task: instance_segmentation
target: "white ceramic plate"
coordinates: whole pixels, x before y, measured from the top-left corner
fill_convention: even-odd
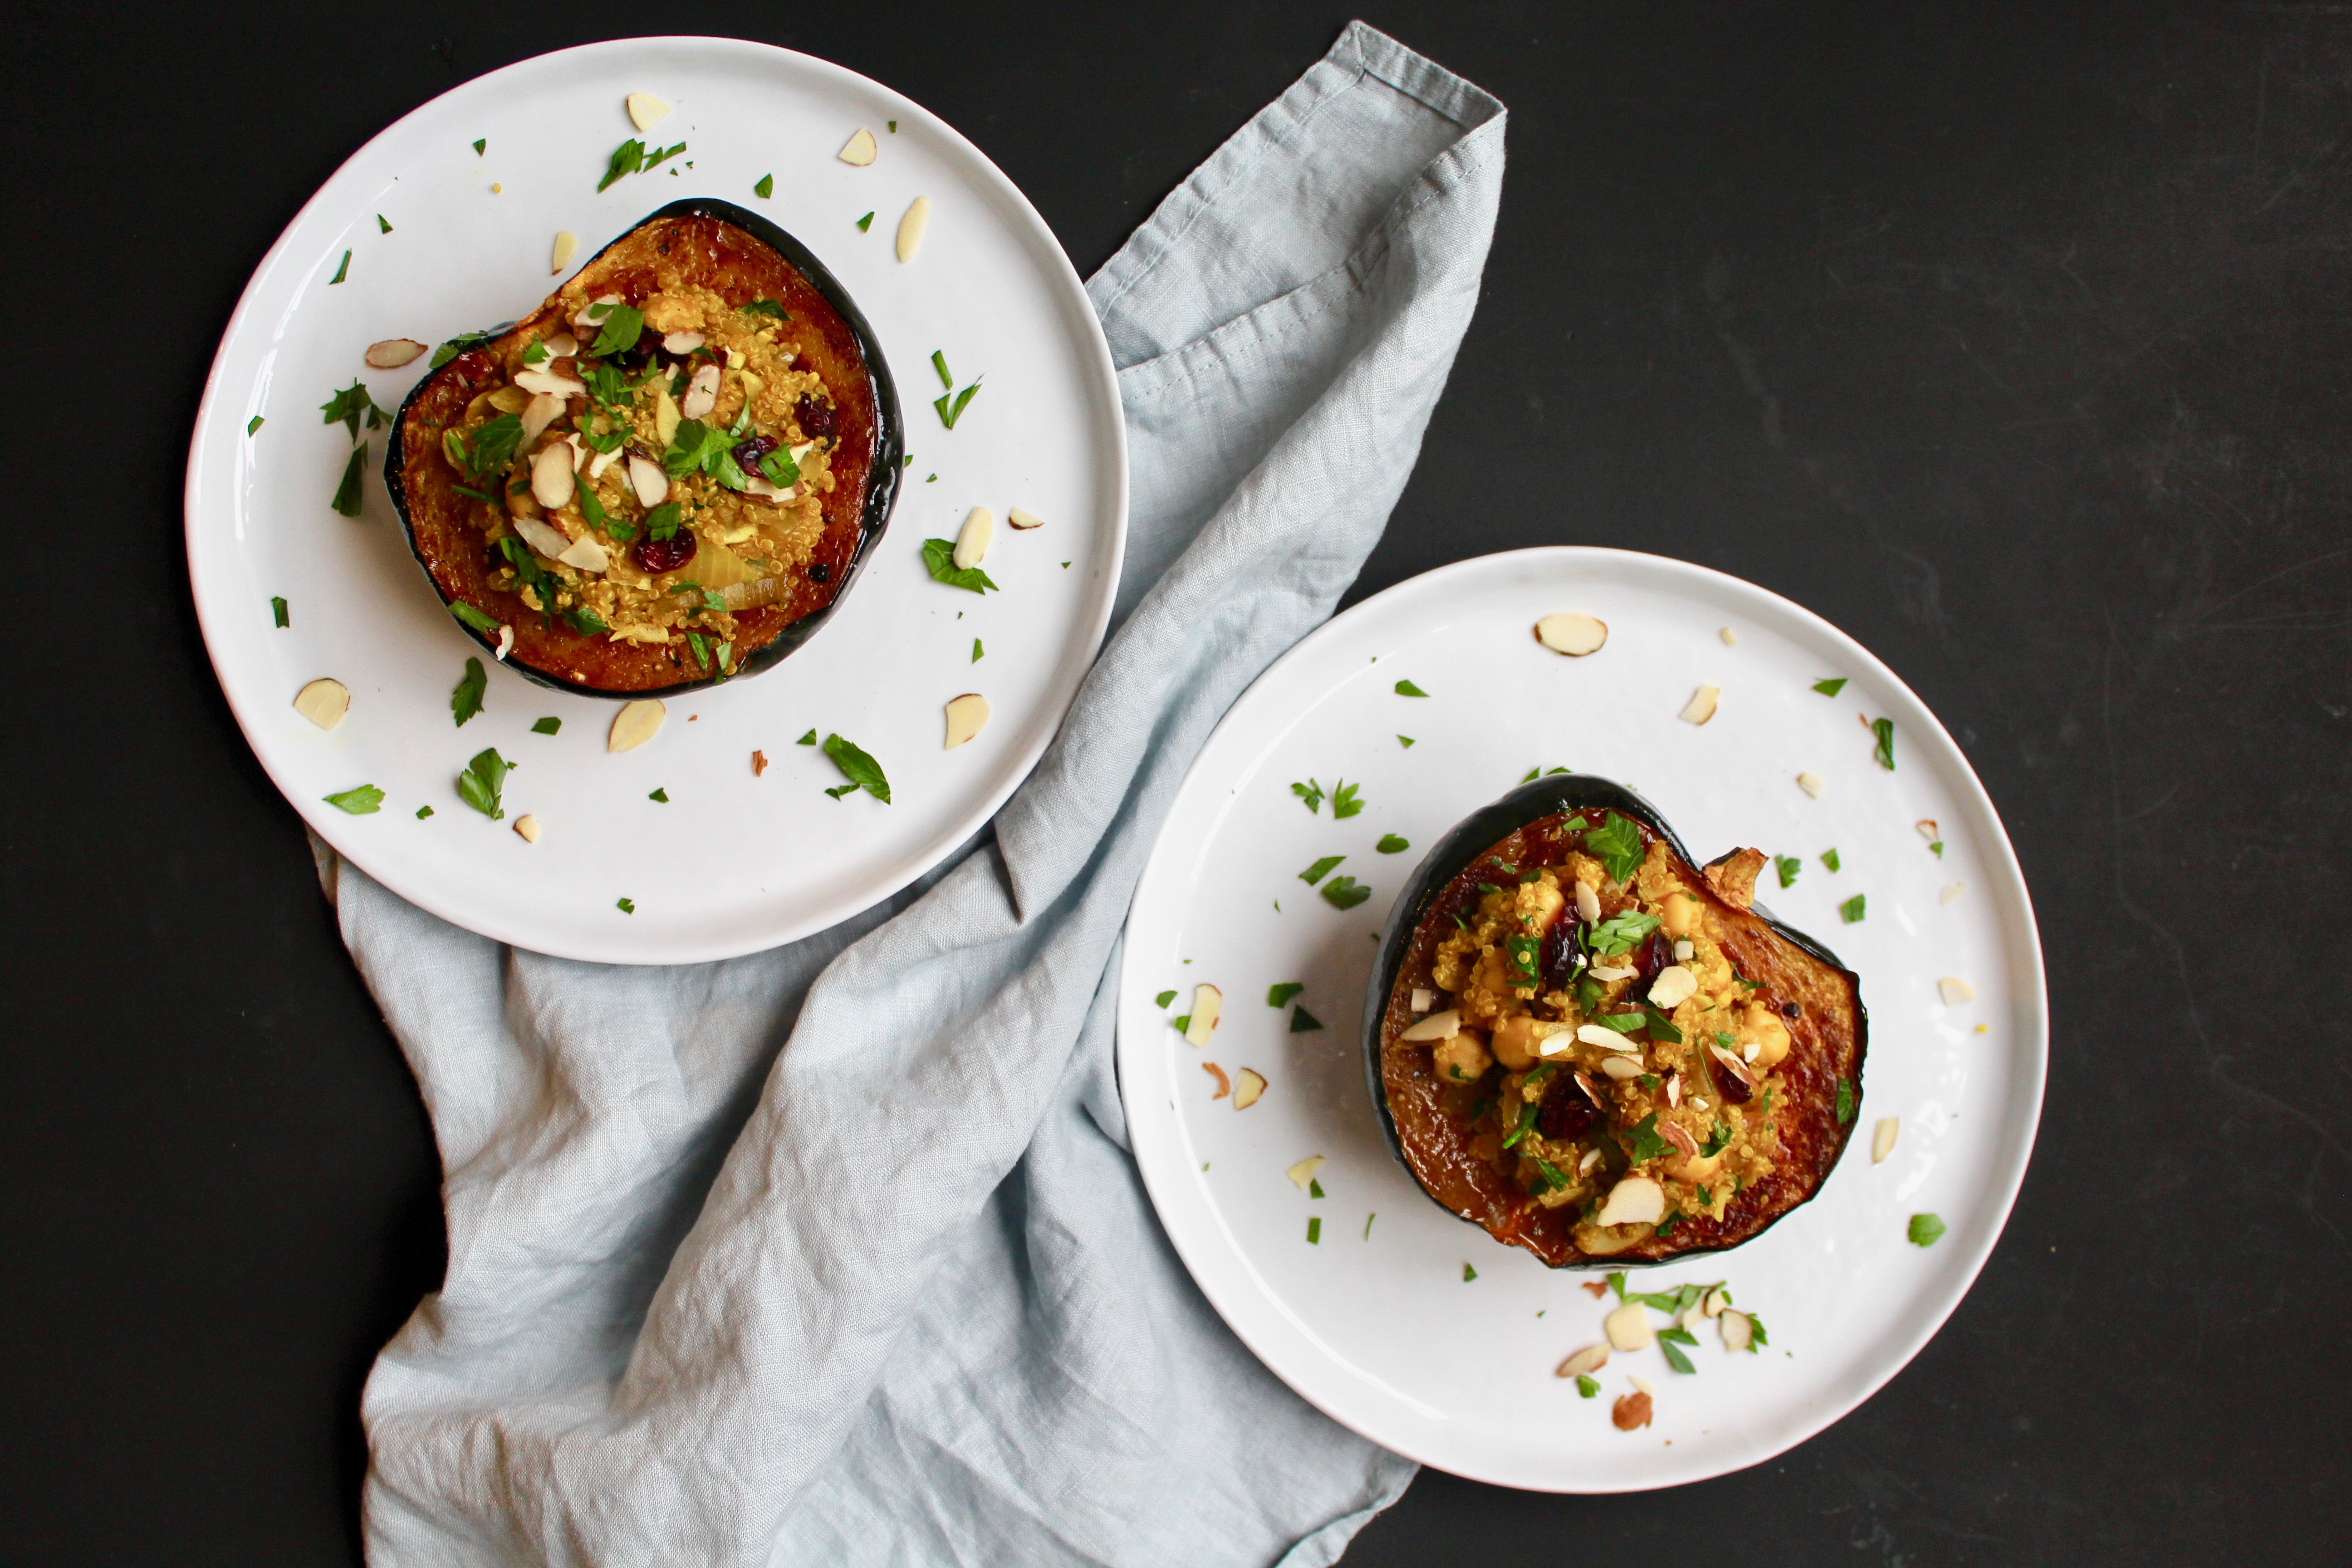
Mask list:
[[[606,962],[694,963],[762,949],[831,925],[919,877],[979,828],[1028,773],[1065,714],[1108,625],[1124,542],[1127,458],[1113,365],[1080,281],[1048,228],[1003,174],[953,130],[903,96],[825,61],[745,41],[662,37],[601,44],[531,59],[468,83],[416,110],[356,153],[297,216],[247,285],[216,357],[193,441],[185,503],[191,574],[205,637],[233,710],[266,770],[310,824],[349,859],[413,902],[467,928],[540,952]],[[604,753],[614,702],[551,692],[494,668],[483,714],[455,730],[448,698],[473,647],[442,609],[405,546],[380,478],[383,435],[371,436],[364,517],[348,521],[329,507],[352,444],[319,406],[358,375],[389,410],[427,370],[368,371],[366,345],[394,336],[432,342],[523,316],[554,287],[550,248],[560,229],[580,236],[575,268],[658,206],[691,194],[719,196],[765,214],[808,246],[838,278],[873,325],[898,384],[913,465],[887,531],[828,626],[771,673],[670,703],[667,727],[639,752]],[[1003,592],[982,596],[931,582],[919,557],[925,537],[950,537],[975,504],[1001,520],[985,568]],[[821,794],[842,776],[820,749],[794,744],[810,729],[855,740],[886,766],[895,803]],[[645,138],[688,153],[596,192],[613,150],[637,132],[622,104],[635,90],[674,106]],[[452,782],[470,756],[493,744],[517,766],[497,825],[462,805]],[[348,719],[322,733],[289,705],[319,675],[341,679],[353,694]],[[966,690],[987,696],[993,716],[978,740],[944,752],[942,705]],[[985,378],[951,432],[932,411],[937,349],[962,384]],[[914,262],[895,259],[897,224],[916,195],[933,202],[928,237]],[[367,782],[387,792],[382,812],[355,818],[321,799]],[[835,154],[861,125],[881,142],[875,163],[853,168]],[[1034,532],[1002,527],[1016,504],[1047,521]],[[546,828],[534,847],[508,829],[526,811]],[[274,628],[271,597],[289,600],[291,628]],[[530,731],[543,715],[563,721],[552,738]]]
[[[2029,897],[2001,825],[1963,756],[1931,714],[1884,665],[1821,618],[1758,587],[1681,562],[1604,550],[1559,547],[1473,559],[1404,583],[1341,615],[1275,664],[1234,706],[1192,769],[1139,887],[1126,935],[1118,1057],[1132,1143],[1160,1218],[1197,1281],[1231,1326],[1295,1390],[1343,1424],[1406,1456],[1478,1480],[1553,1491],[1616,1492],[1695,1481],[1764,1460],[1840,1418],[1897,1372],[1954,1309],[1995,1243],[2024,1172],[2038,1117],[2048,1043],[2042,966]],[[1788,890],[1766,874],[1763,902],[1858,970],[1872,1026],[1860,1127],[1822,1194],[1748,1247],[1633,1275],[1643,1291],[1722,1280],[1769,1328],[1769,1350],[1734,1356],[1708,1331],[1682,1375],[1655,1350],[1614,1355],[1588,1400],[1554,1366],[1600,1339],[1605,1306],[1581,1289],[1600,1273],[1553,1271],[1434,1205],[1389,1156],[1370,1105],[1360,1038],[1361,1001],[1390,902],[1426,847],[1537,766],[1606,775],[1639,789],[1702,857],[1748,844],[1804,861]],[[1533,622],[1562,609],[1596,614],[1612,628],[1601,653],[1569,660],[1533,641]],[[1224,1016],[1208,1048],[1194,1048],[1169,1026],[1203,981],[1224,990]],[[1334,854],[1375,896],[1342,912],[1298,878],[1312,861]],[[1261,1072],[1270,1087],[1250,1110],[1217,1099],[1202,1061]],[[1656,1386],[1654,1426],[1622,1435],[1609,1415],[1635,1375]],[[1360,786],[1360,815],[1309,814],[1290,784]],[[1292,981],[1321,1029],[1296,1033],[1267,989]],[[1895,720],[1896,770],[1881,769],[1859,714]],[[1721,688],[1720,711],[1702,728],[1676,717],[1699,683]],[[1938,1214],[1949,1231],[1924,1250],[1906,1239],[1913,1214]],[[1318,1201],[1285,1180],[1288,1166],[1324,1154]],[[1871,1163],[1871,1125],[1890,1115],[1902,1124],[1891,1158]],[[1948,1007],[1937,985],[1948,975],[1973,985],[1975,1001]],[[1843,922],[1840,903],[1866,894],[1862,922]],[[1827,781],[1818,800],[1793,782],[1801,771]],[[1850,679],[1834,700],[1811,689],[1830,676]],[[1913,825],[1940,824],[1940,859]],[[1413,846],[1389,857],[1374,847],[1389,833]]]

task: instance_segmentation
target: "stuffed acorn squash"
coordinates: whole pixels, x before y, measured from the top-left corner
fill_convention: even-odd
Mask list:
[[[401,408],[387,458],[386,480],[417,559],[452,614],[495,655],[540,683],[593,695],[649,696],[766,669],[811,636],[847,589],[887,517],[901,468],[898,412],[887,369],[868,326],[824,268],[781,229],[730,204],[698,198],[667,206],[611,244],[521,322],[448,344]]]
[[[1749,1240],[1820,1190],[1856,1124],[1867,1029],[1856,977],[1824,949],[1751,907],[1761,852],[1744,848],[1700,868],[1645,801],[1607,780],[1567,774],[1528,784],[1457,827],[1421,868],[1390,918],[1366,1010],[1370,1087],[1393,1152],[1441,1205],[1554,1266],[1664,1261]]]

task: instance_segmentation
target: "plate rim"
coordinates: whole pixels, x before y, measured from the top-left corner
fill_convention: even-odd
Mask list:
[[[1130,461],[1117,368],[1097,313],[1063,244],[1021,189],[987,155],[946,120],[903,92],[822,57],[756,40],[698,34],[661,34],[598,40],[526,57],[457,84],[411,108],[350,153],[290,216],[249,275],[220,332],[192,425],[182,493],[183,539],[192,600],[215,681],[257,763],[310,831],[388,890],[437,918],[509,947],[583,962],[672,966],[719,961],[781,947],[833,927],[898,893],[942,864],[989,823],[1028,779],[1057,736],[1104,643],[1115,609],[1129,542]],[[940,138],[951,158],[1008,205],[1032,247],[1041,243],[1054,261],[1043,270],[1052,289],[1087,329],[1072,334],[1089,388],[1113,413],[1091,433],[1112,502],[1107,551],[1083,620],[1087,655],[1060,675],[1066,689],[1052,723],[1041,726],[998,785],[952,819],[935,841],[869,882],[854,907],[823,908],[815,915],[761,927],[746,940],[699,940],[683,934],[660,950],[619,954],[607,947],[547,939],[551,933],[506,929],[402,875],[395,858],[369,856],[366,846],[341,837],[350,824],[293,786],[262,740],[262,712],[226,678],[216,626],[226,628],[227,584],[212,581],[205,569],[205,489],[219,484],[205,458],[221,420],[231,352],[254,329],[260,297],[289,261],[289,246],[346,175],[415,122],[468,95],[492,91],[519,73],[559,68],[555,62],[658,47],[738,55],[749,62],[810,69],[845,88],[896,99],[902,115]],[[231,500],[213,524],[235,527],[240,520]]]
[[[1269,665],[1232,704],[1194,757],[1172,797],[1136,887],[1126,924],[1133,926],[1185,856],[1171,836],[1180,808],[1198,788],[1218,787],[1203,769],[1230,729],[1255,720],[1255,708],[1273,701],[1286,668],[1401,599],[1454,578],[1519,564],[1570,567],[1580,563],[1676,575],[1749,601],[1831,638],[1856,656],[1857,673],[1871,675],[1914,710],[1906,722],[1932,733],[1959,767],[1954,781],[1967,804],[1980,810],[1993,831],[1977,848],[1988,870],[2016,896],[2024,929],[2009,934],[2028,960],[2017,993],[2029,1026],[2017,1032],[2016,1044],[2027,1047],[2023,1130],[2012,1152],[1997,1152],[1990,1221],[1945,1299],[1923,1313],[1899,1350],[1865,1372],[1851,1397],[1835,1397],[1759,1441],[1755,1452],[1728,1463],[1709,1460],[1624,1483],[1583,1484],[1574,1479],[1452,1464],[1419,1441],[1400,1441],[1328,1406],[1269,1356],[1253,1325],[1237,1322],[1226,1301],[1238,1296],[1266,1304],[1277,1319],[1294,1316],[1280,1297],[1262,1286],[1247,1255],[1231,1243],[1213,1205],[1175,1201],[1196,1189],[1163,1186],[1190,1173],[1172,1158],[1179,1118],[1154,1095],[1129,1096],[1130,1069],[1148,1068],[1147,1052],[1164,1046],[1164,1020],[1143,1024],[1139,987],[1149,984],[1138,943],[1122,939],[1115,1059],[1129,1145],[1161,1228],[1192,1280],[1230,1331],[1291,1391],[1347,1429],[1406,1458],[1473,1480],[1529,1491],[1568,1495],[1616,1495],[1693,1484],[1765,1464],[1846,1418],[1912,1363],[1974,1288],[2013,1213],[2037,1142],[2048,1079],[2050,1023],[2046,965],[2030,889],[2005,824],[1964,751],[1924,700],[1863,642],[1801,604],[1731,574],[1669,556],[1603,546],[1545,545],[1479,555],[1444,563],[1398,583],[1329,618]],[[1206,1241],[1239,1268],[1233,1279],[1206,1279],[1194,1254]]]

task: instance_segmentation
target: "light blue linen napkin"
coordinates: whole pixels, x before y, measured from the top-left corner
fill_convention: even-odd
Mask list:
[[[367,1551],[375,1568],[439,1564],[1326,1563],[1410,1481],[1414,1467],[1327,1420],[1265,1371],[1207,1306],[1160,1231],[1126,1143],[1112,1055],[1118,939],[1142,864],[1184,772],[1217,720],[1264,667],[1328,615],[1386,524],[1474,309],[1504,174],[1502,105],[1360,24],[1181,185],[1088,285],[1117,360],[1132,450],[1131,531],[1115,629],[1051,750],[992,826],[945,868],[842,927],[773,952],[687,969],[600,967],[507,949],[426,916],[331,858],[321,867],[349,946],[417,1076],[444,1162],[448,1273],[382,1354],[365,1389]]]

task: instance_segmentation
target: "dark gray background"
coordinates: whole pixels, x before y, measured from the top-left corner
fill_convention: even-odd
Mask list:
[[[2351,654],[2352,16],[2343,5],[1371,5],[1370,19],[1508,102],[1510,174],[1484,298],[1411,486],[1357,594],[1466,555],[1546,542],[1601,542],[1683,556],[1751,578],[1822,613],[1885,657],[1959,736],[2011,829],[2042,920],[2055,1016],[2051,1094],[2032,1170],[2001,1248],[1943,1334],[1864,1410],[1775,1463],[1666,1496],[1583,1500],[1507,1494],[1429,1472],[1348,1554],[1353,1565],[1549,1557],[1905,1564],[2345,1561],[2351,1061],[2343,1009]],[[369,1358],[443,1268],[434,1149],[411,1080],[339,944],[299,831],[230,722],[196,635],[178,536],[184,444],[213,347],[248,272],[301,202],[367,136],[455,82],[551,47],[653,29],[742,34],[818,52],[909,92],[966,132],[1026,190],[1087,273],[1183,174],[1329,46],[1347,6],[637,5],[435,4],[18,12],[9,98],[12,579],[5,740],[6,1085],[0,1092],[0,1561],[340,1564],[357,1560],[358,1392]]]

